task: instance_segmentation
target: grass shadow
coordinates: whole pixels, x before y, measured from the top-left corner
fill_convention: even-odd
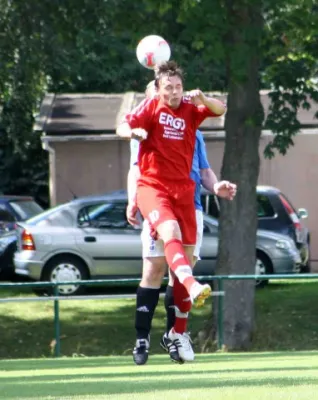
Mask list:
[[[38,398],[42,394],[44,398],[49,392],[51,396],[62,396],[97,395],[101,395],[106,394],[115,396],[120,394],[124,394],[154,392],[158,393],[169,390],[180,391],[185,391],[189,389],[206,389],[233,387],[233,388],[248,387],[256,388],[263,387],[284,387],[310,385],[318,386],[318,378],[299,378],[277,377],[263,378],[261,377],[252,379],[245,375],[240,379],[229,376],[225,378],[216,378],[211,370],[211,374],[206,374],[202,378],[198,374],[190,376],[185,379],[183,375],[177,378],[170,379],[166,375],[166,379],[160,380],[155,376],[152,377],[145,373],[138,379],[125,378],[115,379],[110,379],[106,377],[95,378],[94,376],[86,375],[84,379],[80,376],[74,376],[72,381],[66,380],[51,382],[41,382],[37,385],[31,382],[22,382],[23,392],[24,396],[30,398]],[[21,399],[21,394],[16,394],[11,390],[9,385],[2,386],[2,395],[6,399]]]
[[[114,300],[69,300],[60,302],[60,315],[61,355],[70,357],[78,356],[81,361],[83,356],[130,355],[135,341],[134,319],[135,313],[135,299],[119,299]],[[307,282],[306,284],[285,284],[283,290],[278,289],[276,284],[256,292],[256,328],[253,339],[251,350],[256,351],[295,350],[316,350],[318,346],[318,319],[313,317],[318,314],[318,283]],[[55,341],[53,318],[53,301],[43,303],[12,303],[1,304],[1,316],[0,335],[2,343],[0,350],[0,358],[30,358],[53,357]],[[161,297],[153,323],[151,340],[150,359],[153,354],[162,354],[159,342],[165,327],[165,311]],[[211,302],[202,310],[194,310],[190,318],[189,327],[193,334],[193,339],[203,327],[205,320],[209,320],[211,313]],[[195,351],[200,353],[200,348],[195,345]],[[231,353],[229,360],[233,359],[233,353]],[[134,294],[136,288],[130,289]],[[95,288],[99,294],[100,288]],[[204,358],[198,362],[205,362]]]

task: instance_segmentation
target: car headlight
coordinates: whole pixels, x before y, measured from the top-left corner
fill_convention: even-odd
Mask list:
[[[278,240],[276,243],[276,247],[280,249],[283,249],[288,250],[292,248],[292,246],[290,242],[286,240]]]

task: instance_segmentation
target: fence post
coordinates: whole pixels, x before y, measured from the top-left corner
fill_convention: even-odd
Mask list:
[[[59,309],[59,300],[55,298],[54,303],[54,321],[55,341],[55,357],[59,357],[60,355],[60,328]],[[58,289],[58,284],[54,285],[54,296],[58,297],[59,294]]]
[[[224,289],[223,280],[222,278],[218,278],[217,283],[218,281],[218,290],[221,295],[218,296],[218,322],[217,326],[218,344],[218,350],[222,350],[223,346],[224,335],[223,328],[223,308],[224,310],[223,303],[223,295],[220,293],[224,293]]]

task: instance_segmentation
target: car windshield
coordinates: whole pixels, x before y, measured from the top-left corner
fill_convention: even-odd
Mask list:
[[[273,217],[275,216],[275,212],[271,204],[269,199],[266,195],[258,194],[257,197],[257,208],[258,218]]]
[[[14,201],[10,201],[11,206],[19,216],[19,218],[23,221],[24,221],[42,212],[43,212],[43,208],[38,204],[34,201],[30,200],[16,200]]]

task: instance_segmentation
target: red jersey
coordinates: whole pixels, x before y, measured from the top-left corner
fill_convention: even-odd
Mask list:
[[[190,99],[183,98],[180,105],[177,109],[173,109],[164,104],[157,98],[145,100],[129,114],[126,117],[126,122],[128,122],[131,128],[144,128],[148,133],[148,137],[140,143],[138,159],[138,164],[141,176],[138,182],[153,185],[170,182],[184,184],[190,181],[190,174],[192,167],[196,136],[196,130],[205,118],[209,117],[218,116],[204,106],[196,106],[191,103]]]

